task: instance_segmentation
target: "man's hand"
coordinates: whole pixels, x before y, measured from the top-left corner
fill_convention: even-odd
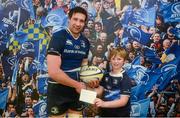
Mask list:
[[[92,80],[86,84],[91,88],[97,88],[99,85],[99,80],[98,79],[96,80]]]
[[[81,82],[78,83],[80,83],[78,87],[77,85],[75,88],[77,93],[78,92],[80,95],[81,89],[86,89],[86,87],[85,83]]]

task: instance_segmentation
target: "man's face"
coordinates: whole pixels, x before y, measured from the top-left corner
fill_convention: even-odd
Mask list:
[[[85,25],[85,21],[86,17],[84,14],[80,13],[74,13],[70,19],[69,20],[69,29],[72,33],[76,35],[80,33],[83,29]]]
[[[107,34],[106,33],[102,33],[101,32],[100,37],[101,42],[105,42],[107,38]]]
[[[85,28],[83,32],[87,39],[88,38],[90,37],[90,30],[86,28],[86,30]]]
[[[87,12],[88,8],[88,5],[86,4],[81,4],[82,9],[83,7]]]
[[[154,43],[155,42],[159,42],[160,40],[160,34],[156,33],[153,38]]]
[[[27,97],[29,98],[25,98],[25,104],[27,105],[31,105],[32,103],[32,102],[31,98]]]
[[[90,20],[89,19],[87,26],[87,27],[92,29],[94,26],[94,22]]]
[[[135,41],[133,41],[133,48],[136,49],[140,48],[140,46],[141,46],[139,42]]]

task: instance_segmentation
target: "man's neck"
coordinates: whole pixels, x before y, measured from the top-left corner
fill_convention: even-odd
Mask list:
[[[72,35],[74,39],[78,39],[80,37],[80,33],[76,34],[72,33],[70,29],[68,28],[67,27],[68,32]]]

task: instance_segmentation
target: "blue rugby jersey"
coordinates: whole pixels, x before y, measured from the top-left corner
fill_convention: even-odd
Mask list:
[[[128,76],[125,71],[122,71],[121,73],[117,75],[113,75],[109,73],[107,73],[104,77],[101,82],[101,84],[104,88],[104,92],[103,99],[105,101],[113,101],[121,98],[121,96],[126,95],[130,97],[131,85],[131,81],[129,77]],[[102,108],[102,116],[104,117],[108,117],[112,116],[112,114],[117,117],[124,116],[129,116],[131,104],[130,106],[130,99],[129,99],[126,105],[121,107],[115,108]]]
[[[103,97],[104,95],[103,99],[106,101],[110,101],[118,99],[120,99],[121,95],[126,95],[130,96],[131,86],[131,81],[127,75],[125,71],[123,71],[121,76],[116,76],[116,77],[111,75],[110,73],[107,73],[103,78],[101,82],[101,84],[104,88],[104,93]]]
[[[74,39],[70,32],[66,29],[63,29],[53,34],[51,41],[50,41],[47,53],[49,54],[56,55],[61,55],[61,57],[62,63],[60,68],[65,71],[67,70],[71,70],[80,67],[83,59],[88,57],[89,50],[90,46],[90,44],[87,38],[85,38],[81,33],[78,39]]]

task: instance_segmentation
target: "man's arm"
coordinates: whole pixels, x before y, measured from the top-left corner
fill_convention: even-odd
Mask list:
[[[60,56],[52,55],[48,54],[47,57],[48,73],[51,78],[57,82],[63,85],[64,85],[75,88],[78,93],[80,93],[81,89],[86,87],[85,86],[83,83],[76,81],[72,79],[62,70],[60,68],[62,62]]]
[[[85,66],[88,65],[88,59],[86,58],[84,59],[83,60],[81,66]]]

